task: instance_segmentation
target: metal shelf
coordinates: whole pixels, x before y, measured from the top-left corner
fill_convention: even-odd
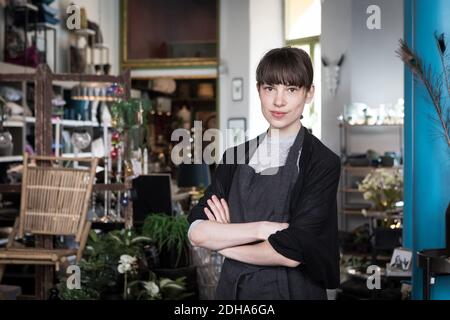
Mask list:
[[[374,125],[366,124],[354,124],[342,123],[339,125],[348,128],[354,128],[352,127],[359,128],[366,128],[364,127],[371,128],[390,127],[396,127],[394,128],[403,127],[403,124],[372,124]]]
[[[71,127],[98,127],[100,124],[96,121],[68,120],[70,119],[52,119],[52,124],[56,124],[59,121],[60,126]],[[22,117],[18,118],[18,117],[10,120],[4,121],[6,122],[2,125],[5,127],[23,127],[25,123],[28,124],[34,124],[37,120],[33,117]]]
[[[403,165],[394,166],[390,167],[384,167],[380,166],[380,167],[367,166],[363,166],[359,167],[360,166],[353,166],[345,165],[342,167],[344,170],[351,171],[372,171],[378,169],[392,170],[403,169]]]

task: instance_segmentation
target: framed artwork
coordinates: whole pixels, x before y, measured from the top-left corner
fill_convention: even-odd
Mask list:
[[[409,250],[401,248],[395,248],[391,258],[390,264],[391,268],[397,269],[405,271],[410,270],[412,258],[412,252]]]
[[[218,0],[121,0],[121,43],[122,47],[121,58],[122,68],[157,68],[166,67],[209,66],[213,67],[217,66],[218,48]]]
[[[233,78],[232,81],[231,90],[232,88],[232,100],[235,101],[239,101],[243,100],[243,78]]]
[[[246,136],[246,118],[229,118],[228,121],[227,128],[232,131],[230,132],[231,136],[231,141],[233,145],[234,146],[245,142]]]

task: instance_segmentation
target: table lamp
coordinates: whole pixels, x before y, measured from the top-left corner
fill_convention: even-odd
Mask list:
[[[211,181],[209,165],[205,164],[179,164],[178,187],[188,187],[192,188],[191,190],[191,194],[196,194],[199,192],[195,189],[198,187],[204,187],[204,188],[208,187]]]

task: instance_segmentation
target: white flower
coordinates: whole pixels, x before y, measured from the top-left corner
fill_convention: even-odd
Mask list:
[[[136,262],[136,258],[129,255],[128,255],[125,254],[120,256],[120,260],[119,262],[123,264],[134,264]]]
[[[128,255],[121,255],[119,262],[118,268],[118,272],[122,274],[125,273],[127,273],[133,271],[134,268],[137,261],[137,259]]]
[[[159,292],[159,288],[156,284],[156,283],[152,281],[147,281],[149,282],[145,282],[144,287],[150,295],[151,297],[155,297]]]

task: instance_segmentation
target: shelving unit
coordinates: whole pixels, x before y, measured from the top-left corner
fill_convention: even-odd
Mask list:
[[[389,216],[384,212],[376,212],[369,210],[371,203],[363,199],[363,194],[358,188],[358,184],[367,174],[379,168],[375,166],[350,166],[347,160],[350,154],[364,154],[369,148],[381,154],[387,151],[394,151],[402,160],[403,154],[403,126],[398,124],[372,125],[351,125],[344,122],[339,125],[341,142],[340,148],[341,152],[342,166],[341,178],[339,190],[339,229],[346,232],[351,231],[361,225],[369,225],[362,232],[368,232],[368,243],[361,248],[363,252],[343,252],[343,261],[354,258],[361,259],[370,264],[378,264],[383,267],[390,259],[389,251],[383,244],[381,237],[385,236],[387,242],[392,236],[383,234],[384,230],[377,227],[381,221],[385,220]],[[341,271],[344,275],[354,279],[358,275],[350,272],[351,268],[342,267]],[[389,218],[396,219],[402,222],[402,209],[396,212],[390,213]],[[381,167],[386,170],[397,170],[403,168],[400,161],[392,167]],[[367,233],[361,233],[366,237]],[[365,251],[371,248],[371,252]]]
[[[111,76],[79,74],[54,74],[47,65],[41,64],[36,69],[20,67],[11,67],[3,71],[12,73],[0,73],[0,82],[17,83],[25,84],[29,82],[34,83],[34,111],[35,117],[24,117],[21,119],[10,119],[9,125],[11,125],[10,129],[18,130],[23,132],[29,127],[34,127],[34,136],[35,152],[40,155],[52,155],[52,145],[55,125],[60,126],[62,122],[65,125],[73,127],[91,125],[99,125],[94,122],[85,121],[61,120],[52,119],[52,108],[53,88],[56,82],[86,82],[121,83],[124,88],[124,98],[129,99],[131,83],[129,71],[117,76]],[[47,299],[49,290],[53,284],[53,271],[47,267],[36,267],[35,295],[41,299]],[[124,191],[128,192],[130,186],[123,184],[104,184],[102,185],[96,185],[94,189],[100,192],[119,191]],[[14,184],[0,184],[1,193],[20,193],[20,185]],[[41,237],[36,237],[36,245],[49,249],[53,248],[53,242],[51,238]],[[20,155],[14,154],[13,157],[5,157],[0,160],[4,161],[21,161]],[[130,204],[125,211],[124,216],[131,217]],[[26,89],[26,84],[21,87]],[[26,137],[22,134],[22,140]],[[22,148],[26,144],[23,141]]]
[[[179,122],[178,113],[185,105],[189,111],[190,119],[190,128],[194,128],[194,121],[201,121],[203,130],[211,128],[217,128],[217,104],[217,79],[209,77],[202,78],[200,77],[189,78],[183,77],[175,78],[176,88],[173,93],[165,93],[154,90],[152,86],[149,86],[149,81],[154,81],[158,78],[137,78],[132,80],[132,89],[140,92],[148,97],[154,107],[149,117],[149,123],[151,154],[153,163],[158,162],[158,156],[164,154],[166,159],[170,158],[171,142],[166,137],[170,137],[174,128],[183,126]],[[163,111],[159,110],[158,103],[158,98],[164,98],[170,100],[170,111],[165,110]],[[211,96],[205,95],[203,96],[199,93],[201,85],[209,87]],[[164,169],[162,171],[168,170],[168,166],[163,164]],[[174,170],[174,167],[169,168]]]
[[[372,149],[382,154],[386,151],[394,151],[402,160],[403,156],[403,125],[399,124],[382,124],[378,125],[352,124],[344,122],[339,124],[341,146],[340,144],[341,158],[343,162],[339,192],[340,197],[339,216],[339,220],[340,230],[348,231],[351,227],[349,223],[352,217],[360,217],[359,221],[364,218],[361,209],[368,209],[370,204],[362,198],[362,194],[357,187],[357,182],[362,180],[367,174],[379,168],[374,166],[352,166],[347,163],[348,156],[354,153],[365,153],[368,149]],[[396,170],[404,168],[401,164],[397,164],[391,167],[380,167],[386,170]]]

